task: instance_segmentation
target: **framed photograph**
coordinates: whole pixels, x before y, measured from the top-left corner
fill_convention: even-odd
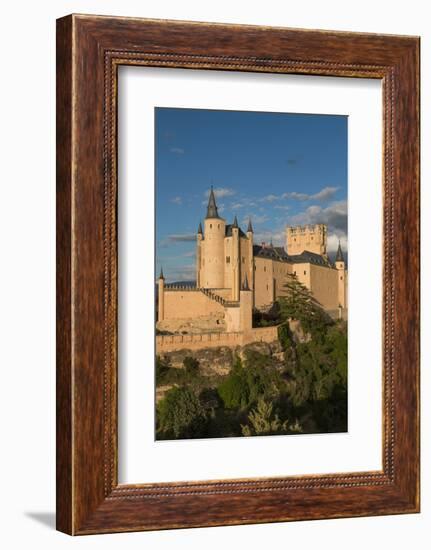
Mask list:
[[[124,18],[72,15],[57,20],[57,528],[69,535],[419,512],[419,38],[415,37]]]

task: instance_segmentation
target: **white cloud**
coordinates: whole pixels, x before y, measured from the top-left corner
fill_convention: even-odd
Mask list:
[[[329,254],[335,253],[337,251],[339,242],[340,242],[342,249],[345,254],[348,248],[348,244],[347,235],[339,233],[333,233],[328,235],[327,242],[327,250]]]
[[[238,201],[231,203],[230,208],[232,210],[238,210],[244,208],[256,207],[256,203],[254,200],[243,198],[245,199],[241,199]]]
[[[170,150],[170,152],[175,154],[182,155],[186,152],[185,151],[183,148],[177,147],[171,147]]]
[[[319,205],[313,205],[309,207],[304,211],[290,218],[288,222],[292,225],[323,223],[329,226],[329,231],[337,230],[343,234],[347,234],[347,201],[335,201],[325,208],[323,208]]]
[[[173,198],[172,198],[170,202],[178,205],[182,205],[182,198],[178,196],[177,196]]]
[[[241,222],[242,225],[247,225],[249,220],[250,219],[251,219],[252,225],[258,225],[264,223],[269,220],[268,216],[264,214],[263,215],[249,214],[242,219]]]
[[[316,200],[320,201],[324,201],[328,200],[333,197],[333,196],[337,191],[340,187],[327,186],[322,189],[318,192],[314,194],[308,194],[304,193],[292,192],[284,193],[280,198],[286,199],[290,199],[302,201]]]
[[[172,235],[168,235],[165,240],[164,238],[160,243],[160,247],[161,246],[165,247],[171,245],[169,244],[181,243],[185,243],[192,242],[196,240],[196,234],[194,233],[175,233]]]
[[[284,228],[280,228],[274,231],[266,230],[257,232],[254,236],[254,240],[255,244],[260,244],[263,242],[268,243],[272,242],[274,246],[285,246],[285,232]]]
[[[258,200],[261,202],[273,202],[277,200],[281,200],[279,199],[283,197],[281,197],[273,194],[269,194]]]

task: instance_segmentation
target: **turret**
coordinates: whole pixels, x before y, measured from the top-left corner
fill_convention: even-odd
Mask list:
[[[248,276],[248,280],[250,289],[254,289],[255,285],[254,284],[254,267],[253,244],[253,229],[252,225],[251,218],[249,218],[247,230],[246,234],[248,241],[249,257]]]
[[[241,276],[240,269],[241,271],[240,254],[239,229],[237,218],[236,214],[232,226],[232,271],[233,275],[232,296],[232,300],[237,301],[240,299],[240,286]]]
[[[338,299],[340,308],[344,308],[347,306],[346,293],[347,283],[346,278],[347,274],[345,268],[345,263],[340,241],[339,242],[338,248],[335,260],[335,266],[338,271]]]
[[[240,332],[247,332],[251,330],[252,326],[253,294],[250,289],[247,276],[245,276],[244,282],[241,289],[240,294]]]
[[[247,237],[250,238],[250,235],[252,239],[253,231],[251,220],[251,218],[249,218],[249,220],[247,230]]]
[[[159,322],[164,320],[164,286],[165,280],[163,272],[163,271],[162,267],[160,273],[158,280],[158,320]]]
[[[335,260],[335,264],[337,269],[345,269],[345,265],[344,258],[342,250],[340,240],[339,243]]]
[[[202,225],[200,221],[198,228],[196,242],[196,287],[200,289],[201,283],[200,281],[201,277],[201,273],[202,265],[201,267],[202,255],[202,244],[203,236]]]
[[[224,288],[224,243],[226,223],[224,219],[219,216],[214,193],[212,186],[211,188],[207,208],[207,214],[204,221],[204,235],[201,241],[201,267],[199,281],[200,287],[207,288]]]

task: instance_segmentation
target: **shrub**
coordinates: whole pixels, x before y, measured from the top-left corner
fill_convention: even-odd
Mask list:
[[[234,369],[222,383],[218,386],[218,393],[223,402],[225,407],[229,409],[241,409],[247,406],[249,401],[249,389],[243,372]]]
[[[190,389],[183,387],[174,387],[166,392],[165,396],[159,403],[157,407],[157,430],[161,438],[186,438],[199,437],[202,433],[205,427],[206,420],[205,411],[198,398]]]
[[[156,357],[155,373],[156,379],[156,384],[158,385],[163,384],[164,381],[169,372],[169,363],[158,355]]]

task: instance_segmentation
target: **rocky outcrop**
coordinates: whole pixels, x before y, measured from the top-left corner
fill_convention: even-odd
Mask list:
[[[197,350],[183,349],[162,354],[162,358],[167,361],[170,367],[175,368],[183,368],[183,361],[187,356],[191,356],[199,362],[199,369],[202,374],[206,376],[217,375],[227,375],[230,371],[236,355],[243,360],[247,357],[248,352],[253,351],[265,356],[272,357],[274,361],[282,365],[283,357],[283,351],[278,340],[272,343],[262,342],[255,342],[242,346],[238,346],[234,348],[224,346],[218,347],[204,348]]]

